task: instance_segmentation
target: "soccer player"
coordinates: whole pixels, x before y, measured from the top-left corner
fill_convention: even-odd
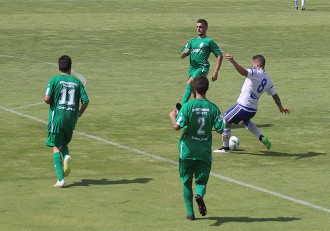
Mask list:
[[[196,186],[196,194],[195,199],[198,205],[199,211],[202,216],[205,216],[207,212],[206,208],[203,197],[204,198],[211,168],[212,160],[212,152],[211,148],[212,144],[212,128],[214,127],[217,132],[221,133],[225,127],[222,114],[216,105],[206,99],[206,93],[209,87],[209,80],[205,77],[198,77],[195,84],[196,92],[196,98],[183,105],[180,111],[174,110],[169,114],[172,124],[175,130],[184,129],[178,144],[179,152],[179,167],[180,179],[183,184],[183,196],[187,211],[187,220],[195,220],[195,216],[193,208],[193,196],[192,183],[194,178]]]
[[[251,120],[256,114],[258,107],[258,100],[264,92],[272,96],[281,113],[290,113],[289,109],[283,107],[279,96],[276,92],[271,80],[265,71],[265,58],[261,55],[255,55],[252,59],[252,67],[247,69],[243,68],[239,63],[237,63],[232,54],[227,54],[226,59],[232,63],[235,68],[241,75],[245,77],[245,81],[243,85],[239,96],[235,105],[228,110],[224,115],[224,120],[226,124],[226,128],[222,134],[223,147],[213,152],[229,152],[229,140],[231,136],[231,127],[232,123],[236,124],[243,123],[245,128],[251,132],[266,146],[268,151],[271,147],[271,143],[267,137],[263,136],[255,124]]]
[[[301,10],[304,11],[305,9],[305,0],[301,0]],[[295,0],[295,9],[298,10],[298,0]]]
[[[211,53],[213,53],[217,59],[216,65],[212,77],[212,81],[216,81],[218,77],[218,73],[220,69],[222,62],[223,56],[222,51],[219,47],[211,38],[207,37],[206,32],[208,28],[208,22],[204,19],[198,19],[196,28],[198,37],[192,39],[182,48],[180,56],[182,59],[189,55],[190,59],[190,63],[188,77],[189,77],[187,82],[186,89],[182,98],[182,105],[188,101],[190,97],[192,92],[195,94],[194,87],[195,83],[195,79],[200,76],[207,76],[209,71],[210,65],[208,60]],[[177,109],[180,109],[181,106],[178,102]]]
[[[69,154],[68,144],[70,143],[77,119],[82,116],[88,105],[89,99],[85,90],[84,86],[80,80],[70,75],[72,62],[70,56],[65,55],[58,58],[58,67],[61,74],[52,77],[49,82],[46,89],[44,100],[50,106],[47,129],[48,133],[48,137],[46,141],[46,145],[53,148],[53,159],[58,180],[54,186],[61,188],[65,187],[65,182],[64,177],[69,175],[71,168],[71,157]],[[81,102],[81,107],[79,108],[80,100]]]

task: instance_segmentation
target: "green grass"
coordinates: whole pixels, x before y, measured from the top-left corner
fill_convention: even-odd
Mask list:
[[[176,162],[178,158],[177,144],[180,134],[171,128],[168,113],[181,100],[187,76],[188,60],[179,58],[180,49],[191,38],[196,36],[195,23],[198,18],[206,18],[209,23],[208,35],[218,43],[225,53],[232,52],[243,67],[251,66],[251,56],[260,53],[266,56],[266,70],[272,79],[284,105],[293,111],[289,116],[279,112],[271,97],[263,96],[260,102],[260,109],[253,120],[273,143],[269,152],[244,128],[234,128],[232,133],[240,138],[241,146],[240,151],[214,156],[213,173],[328,209],[330,205],[329,163],[330,107],[328,101],[330,97],[328,71],[330,67],[329,48],[330,3],[326,0],[308,1],[304,12],[294,10],[293,1],[249,0],[233,1],[229,0],[200,2],[196,1],[127,0],[65,1],[0,0],[0,68],[1,72],[0,117],[1,162],[0,167],[0,230],[140,230],[296,230],[329,230],[329,212],[301,204],[215,177],[210,178],[205,199],[209,213],[194,222],[187,222]],[[46,135],[44,122],[47,118],[48,106],[42,103],[45,87],[50,77],[58,73],[55,63],[61,54],[69,54],[73,59],[73,69],[87,79],[86,87],[91,103],[75,129],[83,135],[75,134],[70,147],[73,158],[73,169],[68,179],[69,187],[63,190],[52,187],[56,180],[50,149],[44,146]],[[217,82],[211,83],[208,97],[224,112],[234,103],[239,93],[243,80],[228,62],[224,61]],[[214,148],[220,147],[220,136],[214,135]],[[216,59],[211,56],[210,60],[213,70]]]

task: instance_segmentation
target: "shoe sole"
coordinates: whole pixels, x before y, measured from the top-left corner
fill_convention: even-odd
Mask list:
[[[71,164],[72,158],[69,156],[68,156],[64,159],[63,168],[64,176],[66,177],[70,174],[71,170]]]

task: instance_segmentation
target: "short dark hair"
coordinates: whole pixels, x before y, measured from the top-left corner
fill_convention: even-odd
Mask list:
[[[71,56],[65,55],[61,56],[58,60],[58,64],[59,68],[60,71],[66,73],[70,72],[72,63],[72,61],[70,57]]]
[[[253,60],[256,60],[263,69],[265,66],[266,61],[263,55],[255,55],[254,57],[253,55]]]
[[[208,24],[206,20],[204,19],[199,19],[198,18],[197,23],[201,23],[205,25],[207,28],[208,26]]]
[[[206,76],[201,76],[197,78],[196,77],[195,85],[196,91],[200,94],[205,94],[209,88],[209,81]]]

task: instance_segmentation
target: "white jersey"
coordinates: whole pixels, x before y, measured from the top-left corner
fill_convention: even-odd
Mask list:
[[[268,95],[275,95],[276,93],[275,89],[271,80],[268,76],[265,71],[253,67],[245,70],[249,71],[248,72],[248,74],[242,87],[241,92],[237,100],[237,103],[244,107],[246,109],[250,111],[257,111],[258,105],[258,101],[262,94],[266,91]]]

